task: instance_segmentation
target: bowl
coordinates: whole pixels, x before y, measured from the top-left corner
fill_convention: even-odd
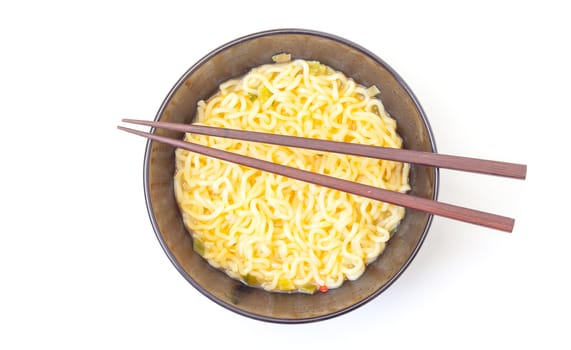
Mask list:
[[[173,191],[173,177],[175,169],[174,147],[151,141],[147,144],[144,163],[144,183],[146,204],[154,231],[167,256],[184,278],[207,298],[236,313],[259,320],[282,323],[298,323],[322,320],[343,314],[367,303],[383,292],[402,274],[418,252],[430,227],[432,216],[423,212],[408,210],[395,235],[390,239],[383,254],[375,261],[367,266],[365,273],[355,281],[347,281],[340,287],[326,293],[306,294],[275,293],[247,286],[212,267],[193,250],[192,239],[185,227]],[[194,64],[176,83],[160,107],[155,120],[180,123],[192,123],[198,100],[206,99],[215,93],[220,83],[243,75],[254,67],[271,62],[272,55],[279,53],[290,53],[293,58],[316,60],[344,73],[362,85],[379,87],[386,110],[397,120],[399,133],[403,139],[404,148],[433,152],[437,151],[429,123],[417,99],[401,77],[376,55],[355,43],[337,36],[317,31],[298,29],[279,29],[260,32],[239,38],[219,47]],[[437,169],[413,165],[410,172],[411,195],[432,199],[437,198],[439,177]],[[175,138],[183,138],[181,133],[153,129],[153,133]]]

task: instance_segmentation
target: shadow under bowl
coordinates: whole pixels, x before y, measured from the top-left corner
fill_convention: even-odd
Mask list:
[[[239,314],[260,320],[283,323],[298,323],[322,320],[342,314],[358,307],[373,299],[389,287],[403,272],[410,263],[423,243],[433,217],[423,212],[408,210],[398,229],[379,258],[368,266],[364,274],[356,281],[347,281],[339,288],[314,295],[274,293],[247,286],[212,267],[200,256],[193,251],[192,239],[185,227],[173,192],[173,179],[175,168],[174,147],[149,141],[145,152],[144,175],[145,197],[151,222],[158,239],[168,257],[187,281],[203,294],[220,305]],[[198,100],[206,100],[217,91],[219,84],[229,79],[242,76],[254,67],[271,62],[272,55],[283,52],[292,54],[293,59],[317,60],[345,74],[364,86],[376,85],[381,90],[381,98],[389,114],[396,119],[399,133],[403,139],[405,148],[436,153],[436,147],[429,123],[416,97],[397,73],[378,57],[357,44],[331,34],[301,29],[279,29],[252,34],[232,41],[211,52],[191,67],[174,86],[160,108],[155,120],[180,123],[192,123]],[[412,165],[410,175],[411,195],[432,199],[437,197],[439,176],[436,168]],[[181,133],[156,129],[152,133],[175,138],[183,138]]]

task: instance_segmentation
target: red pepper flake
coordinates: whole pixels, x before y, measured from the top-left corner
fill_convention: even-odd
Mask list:
[[[328,287],[326,285],[322,285],[320,286],[319,287],[319,291],[324,293],[328,291]]]

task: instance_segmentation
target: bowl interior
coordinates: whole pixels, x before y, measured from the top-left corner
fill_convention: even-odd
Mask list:
[[[173,192],[174,148],[157,142],[148,142],[145,160],[145,187],[148,210],[157,236],[167,254],[175,266],[188,281],[205,295],[223,306],[241,314],[262,320],[288,323],[312,321],[331,317],[353,309],[370,300],[389,286],[410,263],[423,241],[431,221],[431,215],[409,209],[396,234],[390,240],[384,253],[373,263],[368,266],[365,273],[356,281],[346,282],[340,288],[312,295],[272,293],[248,287],[213,268],[193,251],[191,237],[185,228]],[[159,111],[156,120],[189,124],[193,119],[197,102],[214,94],[220,83],[247,73],[252,67],[271,62],[272,55],[283,52],[291,53],[294,58],[317,60],[343,72],[365,86],[376,85],[381,91],[381,98],[388,112],[397,120],[399,133],[404,138],[404,148],[434,152],[435,148],[430,128],[421,108],[408,88],[390,67],[371,53],[355,44],[328,34],[299,30],[279,30],[259,33],[238,39],[214,51],[201,60],[185,73],[168,96]],[[438,183],[438,171],[422,166],[412,166],[410,175],[411,195],[432,199],[436,198]],[[156,129],[155,133],[181,139],[183,134]]]

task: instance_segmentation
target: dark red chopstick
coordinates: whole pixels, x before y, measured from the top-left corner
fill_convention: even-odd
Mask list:
[[[481,159],[410,150],[340,142],[258,132],[196,125],[128,119],[123,119],[123,122],[188,133],[193,133],[219,137],[302,148],[328,152],[348,154],[373,158],[383,159],[443,168],[521,179],[526,179],[527,165]]]
[[[274,173],[283,176],[369,198],[444,217],[512,233],[514,223],[514,219],[498,215],[453,205],[428,199],[391,191],[311,172],[253,158],[205,146],[174,139],[158,135],[118,126],[119,129],[128,132],[156,141],[204,155],[226,161]]]

